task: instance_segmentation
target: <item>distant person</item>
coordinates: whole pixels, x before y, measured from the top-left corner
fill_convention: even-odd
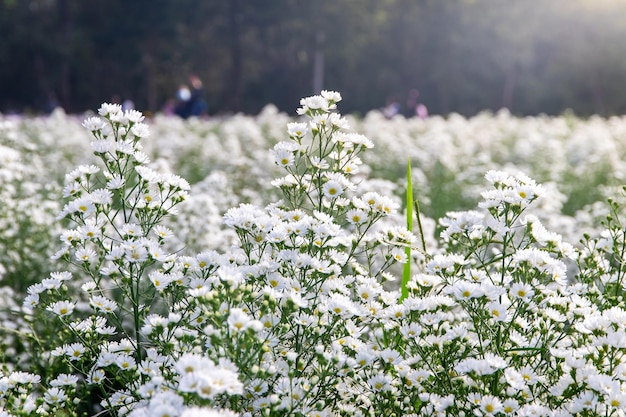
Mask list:
[[[191,92],[187,85],[183,84],[179,86],[176,94],[176,98],[174,106],[174,113],[180,117],[185,119],[190,116],[190,106]]]
[[[189,112],[190,116],[199,116],[207,114],[208,109],[208,105],[204,99],[203,86],[202,81],[195,75],[193,74],[189,76],[189,82],[191,86],[191,93],[189,103]]]
[[[135,105],[132,99],[127,98],[123,100],[122,105],[122,111],[133,110],[135,109]]]
[[[189,86],[185,84],[181,85],[177,91],[176,102],[174,108],[174,113],[179,116],[185,119],[194,116],[199,116],[206,115],[208,110],[208,105],[204,99],[203,86],[202,82],[197,76],[193,74],[189,76]]]
[[[422,103],[419,103],[416,107],[416,116],[422,119],[424,119],[428,118],[428,110],[426,106]]]
[[[387,99],[387,101],[386,105],[382,110],[383,115],[388,119],[390,119],[401,112],[401,105],[399,101],[394,97],[392,97]]]

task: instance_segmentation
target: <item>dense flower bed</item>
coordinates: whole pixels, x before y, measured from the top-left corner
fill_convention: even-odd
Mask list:
[[[302,100],[295,119],[279,113],[269,105],[259,116],[190,121],[161,117],[147,122],[141,113],[106,104],[82,121],[60,113],[41,119],[4,118],[0,120],[1,247],[3,366],[0,382],[1,415],[90,415],[105,411],[128,416],[263,415],[273,416],[510,415],[623,415],[626,408],[624,273],[625,231],[621,223],[626,123],[621,119],[532,118],[517,119],[505,113],[472,118],[384,119],[376,111],[359,120],[338,114],[339,93],[326,91]],[[414,194],[420,204],[415,229],[404,219],[407,159],[411,159]]]

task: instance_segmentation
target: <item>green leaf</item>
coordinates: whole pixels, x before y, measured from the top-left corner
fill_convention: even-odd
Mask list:
[[[412,232],[413,228],[413,195],[411,173],[411,165],[410,158],[407,162],[406,210],[406,219],[407,229]],[[404,249],[407,256],[407,261],[404,265],[403,269],[400,301],[408,297],[408,290],[407,286],[411,276],[411,246],[409,245]]]

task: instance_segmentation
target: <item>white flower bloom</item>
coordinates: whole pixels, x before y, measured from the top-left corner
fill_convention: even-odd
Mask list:
[[[56,314],[60,316],[67,316],[71,315],[75,308],[75,304],[69,301],[58,301],[47,307],[47,310],[51,311]]]
[[[60,388],[56,387],[52,387],[47,390],[44,394],[44,400],[46,403],[51,405],[64,404],[68,398],[64,390]]]
[[[272,150],[272,154],[274,158],[275,164],[281,167],[290,167],[294,165],[294,153],[286,150]]]
[[[322,90],[320,94],[320,95],[326,99],[330,102],[335,103],[339,102],[343,99],[340,93],[335,91],[329,90]]]
[[[479,298],[484,296],[485,294],[480,284],[474,283],[475,282],[458,281],[447,289],[448,294],[454,295],[457,300],[468,300],[474,298]]]
[[[94,153],[99,154],[105,154],[110,153],[114,151],[116,146],[114,141],[107,139],[99,139],[91,142],[91,146]]]
[[[167,288],[175,279],[169,274],[164,273],[159,271],[151,271],[149,274],[149,279],[154,286],[156,290],[160,292]]]
[[[116,174],[107,182],[106,187],[107,189],[114,190],[124,187],[125,181],[125,179],[121,177],[117,174]]]
[[[90,298],[90,305],[97,311],[108,313],[116,312],[117,307],[117,303],[102,296],[95,295]]]
[[[47,290],[55,290],[60,288],[62,284],[63,281],[59,279],[56,277],[50,277],[42,280],[41,285]]]
[[[325,196],[330,199],[334,199],[342,195],[344,191],[342,184],[337,181],[331,180],[324,184],[322,190]]]
[[[81,359],[85,351],[85,347],[83,344],[79,343],[72,343],[74,344],[66,345],[63,347],[64,353],[71,361],[75,361]]]
[[[262,326],[261,323],[253,319],[241,309],[237,308],[230,309],[230,312],[227,321],[230,329],[237,333],[242,332],[250,328],[258,328]]]
[[[122,370],[132,370],[136,368],[136,363],[135,359],[131,356],[127,354],[121,353],[116,356],[115,360],[115,364]]]
[[[104,102],[98,110],[98,114],[102,116],[107,116],[113,113],[122,113],[122,108],[120,104],[105,103]]]
[[[104,128],[106,124],[105,123],[101,118],[97,117],[89,117],[83,121],[82,126],[91,131],[98,131]]]
[[[521,299],[527,302],[534,296],[534,289],[528,284],[518,282],[514,282],[510,287],[509,294],[514,299]]]
[[[162,181],[161,175],[153,169],[141,165],[135,167],[136,171],[143,180],[151,184],[155,184]]]
[[[302,138],[303,137],[307,134],[308,130],[308,124],[306,123],[289,123],[287,126],[288,135],[292,137]]]
[[[95,369],[90,374],[87,379],[87,383],[94,384],[98,385],[99,384],[103,383],[105,379],[105,374],[104,370],[100,369]]]
[[[497,322],[507,322],[509,318],[508,313],[508,309],[502,304],[498,302],[494,301],[487,304],[486,308],[490,315],[493,320]]]
[[[131,133],[135,136],[139,138],[146,138],[150,136],[150,130],[148,125],[143,123],[135,123],[131,128]]]
[[[81,263],[87,263],[94,264],[98,259],[98,255],[94,249],[90,248],[80,248],[76,250],[75,257],[76,262]]]
[[[66,385],[70,386],[74,386],[77,384],[78,380],[78,376],[74,375],[64,374],[60,374],[53,380],[50,383],[51,386],[62,386]]]

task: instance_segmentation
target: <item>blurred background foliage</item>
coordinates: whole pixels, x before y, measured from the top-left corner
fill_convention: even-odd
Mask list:
[[[55,101],[71,113],[96,108],[102,101],[131,98],[140,110],[158,112],[190,74],[197,74],[204,82],[204,92],[211,114],[238,112],[256,113],[268,102],[291,114],[298,99],[324,88],[340,91],[346,99],[342,111],[360,113],[382,107],[392,97],[403,104],[410,89],[416,88],[431,114],[460,113],[466,115],[506,107],[515,115],[560,114],[568,109],[581,116],[593,114],[610,115],[626,113],[626,24],[626,0],[262,0],[95,0],[0,0],[0,112],[43,112]]]

